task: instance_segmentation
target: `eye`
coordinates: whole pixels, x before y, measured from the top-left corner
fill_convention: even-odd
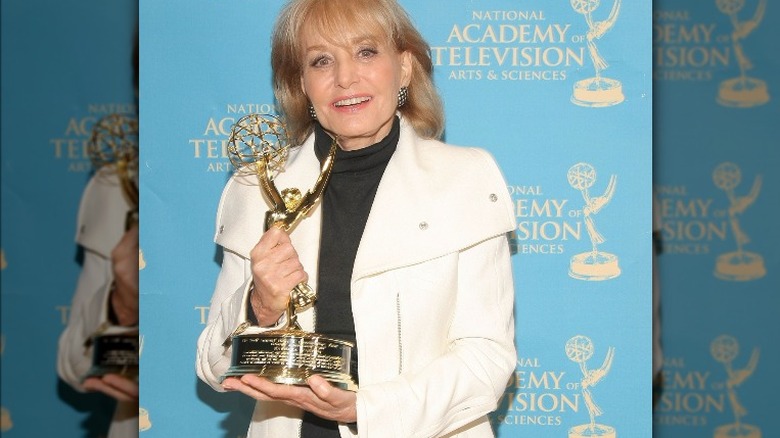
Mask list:
[[[378,54],[378,52],[375,48],[371,47],[363,47],[358,50],[358,57],[361,58],[370,58]]]
[[[315,57],[310,61],[309,65],[312,67],[322,67],[326,66],[330,64],[330,59],[328,56],[324,55],[320,55]]]

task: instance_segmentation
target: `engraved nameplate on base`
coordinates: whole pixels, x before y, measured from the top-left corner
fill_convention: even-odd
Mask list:
[[[239,377],[245,374],[255,374],[277,383],[299,385],[305,385],[308,378],[313,375],[320,375],[337,387],[354,392],[357,388],[351,377],[351,358],[354,345],[350,342],[303,331],[276,330],[260,334],[237,335],[232,338],[232,349],[231,366],[222,378]]]
[[[139,362],[139,343],[138,332],[133,333],[112,334],[96,336],[92,338],[92,345],[93,353],[92,366],[84,378],[99,377],[108,374],[118,374],[133,379],[138,378]]]

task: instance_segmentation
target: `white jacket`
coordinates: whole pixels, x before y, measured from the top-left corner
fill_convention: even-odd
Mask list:
[[[382,177],[356,257],[351,283],[352,303],[359,355],[359,389],[357,393],[357,429],[360,437],[429,437],[438,436],[485,437],[493,435],[486,414],[495,409],[515,364],[513,304],[514,292],[506,234],[515,228],[514,210],[503,178],[492,158],[481,149],[455,147],[418,137],[408,123],[402,119],[399,144]],[[223,264],[211,302],[208,323],[198,341],[197,370],[199,377],[220,392],[219,378],[229,367],[231,350],[222,344],[246,317],[247,292],[251,277],[249,253],[261,236],[266,208],[256,177],[233,177],[225,187],[218,211],[215,241],[224,248]],[[257,402],[248,437],[297,437],[301,411],[276,402]],[[322,209],[318,206],[292,231],[291,238],[315,291]],[[275,179],[279,188],[295,187],[309,191],[319,174],[319,164],[313,152],[313,135],[290,157],[286,170]],[[303,329],[313,331],[314,307],[298,315]],[[340,427],[342,437],[354,436],[345,425]]]
[[[99,328],[107,333],[126,331],[126,328],[110,326],[108,322],[108,302],[113,276],[111,261],[111,252],[123,235],[126,214],[130,207],[122,193],[122,189],[115,171],[110,166],[101,168],[89,181],[82,195],[77,224],[76,242],[84,248],[84,255],[82,267],[72,301],[67,324],[58,341],[57,364],[58,376],[75,389],[83,393],[81,381],[92,365],[92,349],[85,344]],[[138,436],[138,403],[118,402],[109,432],[108,438],[129,438]]]

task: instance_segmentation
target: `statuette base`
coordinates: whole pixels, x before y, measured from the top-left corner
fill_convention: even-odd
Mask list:
[[[263,333],[233,336],[232,342],[231,368],[220,378],[223,380],[228,377],[239,377],[246,374],[258,375],[276,383],[295,385],[306,385],[306,380],[313,375],[320,375],[334,385],[344,390],[357,391],[357,386],[350,374],[352,350],[355,346],[349,342],[299,330],[276,330]]]
[[[603,107],[617,105],[625,100],[622,90],[622,83],[614,79],[593,77],[586,79],[577,81],[573,87],[573,92],[571,100],[574,104],[585,107]]]
[[[762,256],[751,252],[730,252],[719,256],[716,261],[715,276],[721,280],[738,281],[748,281],[757,279],[762,277],[766,274],[766,270]]]
[[[588,438],[592,437],[607,438],[616,438],[616,431],[613,427],[600,424],[596,424],[592,428],[590,424],[584,424],[576,426],[569,429],[568,438]]]
[[[618,257],[613,254],[605,252],[588,252],[575,255],[571,258],[569,272],[570,277],[581,280],[596,281],[606,280],[614,278],[620,275],[621,271],[618,264]]]
[[[127,334],[116,334],[95,336],[92,340],[93,356],[93,365],[83,379],[93,377],[100,377],[107,374],[117,374],[122,375],[131,379],[137,379],[139,372],[139,340],[137,331]]]
[[[764,81],[759,79],[746,77],[747,78],[735,78],[723,81],[720,85],[717,102],[723,106],[743,108],[757,106],[767,103],[770,99],[767,87]]]

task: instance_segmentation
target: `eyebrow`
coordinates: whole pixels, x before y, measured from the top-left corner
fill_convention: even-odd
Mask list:
[[[348,39],[348,45],[358,45],[362,43],[369,42],[375,44],[377,44],[379,40],[376,36],[368,34]],[[321,44],[315,44],[304,48],[304,53],[309,53],[313,51],[324,50],[326,46]],[[340,46],[334,42],[331,43],[335,45]],[[327,37],[326,40],[331,41]]]

